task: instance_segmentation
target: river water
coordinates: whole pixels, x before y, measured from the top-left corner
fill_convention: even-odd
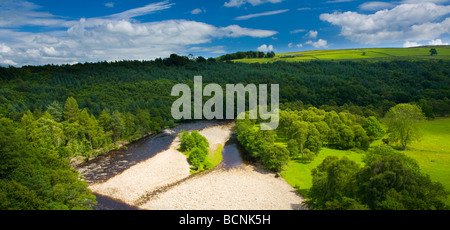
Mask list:
[[[173,141],[181,130],[189,131],[194,130],[200,130],[209,127],[230,122],[228,121],[197,121],[193,122],[182,123],[173,128],[165,130],[161,133],[149,136],[127,145],[128,150],[115,150],[100,156],[90,161],[80,164],[76,169],[83,175],[85,180],[89,183],[98,183],[103,182],[122,172],[132,166],[140,162],[148,159],[163,151],[167,150]],[[223,156],[223,160],[218,167],[228,169],[240,166],[244,163],[242,156],[242,152],[235,137],[233,135],[227,142],[222,152]],[[96,195],[98,204],[94,209],[97,210],[132,210],[137,208],[111,198],[93,193]]]

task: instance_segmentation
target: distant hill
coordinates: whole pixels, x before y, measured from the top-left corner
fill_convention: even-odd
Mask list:
[[[272,58],[249,58],[237,59],[231,60],[236,62],[251,63],[263,63],[281,61],[294,62],[298,62],[316,60],[391,60],[389,59],[397,60],[401,59],[405,60],[418,59],[450,59],[450,46],[420,46],[422,47],[400,48],[372,48],[350,49],[324,50],[319,50],[288,53],[278,53]],[[430,50],[434,48],[437,52],[437,55],[430,56]]]

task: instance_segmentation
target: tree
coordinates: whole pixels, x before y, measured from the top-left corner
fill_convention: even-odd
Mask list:
[[[402,153],[397,152],[389,146],[385,145],[379,145],[367,153],[363,160],[365,167],[361,169],[357,176],[357,179],[360,191],[360,199],[372,209],[381,209],[422,210],[427,210],[444,209],[448,208],[442,200],[447,197],[444,187],[439,182],[432,182],[428,175],[424,174],[415,160]]]
[[[420,139],[420,133],[417,125],[420,121],[424,120],[424,116],[420,107],[416,105],[406,104],[399,104],[389,110],[385,117],[387,128],[387,134],[389,135],[389,139],[390,143],[395,143],[399,142],[403,150],[406,150],[407,144]]]
[[[298,157],[299,149],[299,144],[294,139],[290,139],[287,145],[287,150],[289,151],[290,155],[291,158],[295,158]]]
[[[366,122],[363,127],[366,131],[366,132],[369,137],[373,137],[374,139],[378,139],[384,136],[385,132],[381,125],[381,124],[377,119],[377,118],[373,116],[369,116],[371,117],[366,118]]]
[[[98,122],[99,124],[104,130],[105,131],[111,130],[111,117],[107,111],[103,110],[98,119]]]
[[[319,132],[312,123],[308,127],[308,136],[305,143],[305,147],[309,149],[310,151],[314,153],[318,153],[321,150],[322,146],[321,136]]]
[[[285,169],[290,159],[289,156],[290,154],[288,150],[282,145],[278,143],[275,143],[275,144],[270,147],[269,147],[268,151],[263,154],[262,155],[262,163],[263,163],[265,167],[276,172],[279,172]]]
[[[430,51],[430,56],[437,55],[438,54],[436,49],[434,48],[430,49],[429,53]]]
[[[146,110],[140,109],[138,106],[136,114],[136,128],[139,134],[142,135],[143,135],[150,132],[151,128],[151,118],[150,113]]]
[[[303,157],[304,151],[305,142],[307,141],[308,133],[308,124],[307,122],[299,121],[294,121],[291,127],[292,127],[292,138],[295,139],[300,146],[300,153],[301,153]]]
[[[122,138],[119,137],[124,129],[124,127],[123,120],[122,120],[120,112],[116,110],[112,113],[110,121],[111,125],[111,129],[113,132],[113,142],[115,143]]]
[[[367,209],[367,207],[358,201],[358,186],[356,176],[360,168],[360,166],[353,161],[344,156],[340,159],[335,156],[329,156],[323,160],[323,162],[310,172],[313,178],[313,183],[310,192],[310,200],[308,200],[307,204],[315,209],[336,209],[340,210],[355,209]]]
[[[52,104],[48,105],[47,108],[47,112],[49,112],[52,116],[55,121],[60,122],[63,120],[63,109],[61,104],[57,101],[53,101]]]
[[[79,107],[77,102],[74,97],[69,97],[66,101],[64,108],[64,119],[68,122],[70,123],[78,121],[80,112]]]
[[[206,156],[208,155],[208,151],[200,147],[194,147],[190,152],[189,157],[188,159],[191,164],[196,170],[201,171],[204,169],[205,159],[206,161]]]

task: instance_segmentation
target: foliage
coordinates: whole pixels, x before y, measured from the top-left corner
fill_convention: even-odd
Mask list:
[[[252,51],[249,51],[245,52],[237,52],[232,54],[228,54],[218,57],[217,60],[222,61],[226,61],[240,59],[259,58],[271,58],[275,57],[275,53],[273,51],[269,52],[266,54],[264,54],[264,52],[257,51],[259,52]]]
[[[0,118],[0,158],[1,162],[0,171],[0,209],[19,210],[26,210],[63,209],[67,210],[78,209],[92,209],[96,203],[95,197],[87,187],[86,182],[79,180],[79,176],[78,172],[71,168],[67,160],[60,157],[57,150],[59,145],[55,138],[59,137],[63,140],[61,125],[52,119],[50,114],[46,113],[43,117],[33,121],[31,115],[26,116],[23,123],[17,123],[7,118]],[[24,125],[29,121],[31,121],[31,125],[35,127],[27,137]]]
[[[353,161],[344,156],[340,159],[334,156],[328,156],[317,168],[312,170],[311,173],[313,177],[313,185],[310,191],[310,199],[307,203],[315,209],[332,209],[336,210],[355,209],[367,209],[365,205],[361,204],[357,199],[357,195],[358,187],[356,179],[356,175],[361,167]]]
[[[389,137],[390,142],[395,143],[399,142],[403,150],[407,150],[406,149],[407,144],[420,139],[420,131],[418,130],[417,123],[424,120],[424,116],[422,112],[420,107],[416,105],[406,104],[399,104],[389,110],[385,117],[387,128],[387,133]]]
[[[430,51],[430,56],[437,55],[438,53],[436,49],[434,48],[430,49],[429,53]]]
[[[354,162],[344,157],[340,159],[336,157],[327,157],[316,169],[312,170],[313,182],[310,193],[310,199],[306,203],[315,209],[365,209],[367,208],[375,210],[383,209],[420,210],[449,209],[442,200],[448,195],[441,184],[437,182],[432,182],[428,175],[422,173],[416,161],[401,153],[397,152],[390,147],[385,145],[379,145],[369,152],[364,159],[365,167],[361,168]]]
[[[373,138],[374,139],[378,139],[384,136],[385,134],[385,132],[381,124],[377,119],[376,117],[372,116],[366,118],[366,122],[363,126],[364,130],[365,129],[368,136]]]
[[[345,112],[326,112],[311,106],[310,108],[300,111],[280,110],[279,117],[279,125],[277,130],[264,131],[259,129],[259,124],[257,120],[243,119],[236,121],[235,132],[238,140],[244,147],[251,157],[260,159],[264,165],[268,168],[278,172],[283,170],[291,158],[296,158],[300,156],[304,159],[313,160],[316,155],[320,152],[324,143],[328,146],[340,149],[360,148],[365,150],[369,145],[369,138],[361,125],[365,123],[366,119],[360,116]],[[287,140],[282,144],[276,143],[277,139]]]
[[[199,171],[203,171],[206,167],[204,166],[210,166],[210,162],[207,161],[207,157],[209,153],[209,144],[206,138],[200,134],[196,129],[190,133],[183,130],[179,132],[180,142],[180,146],[179,150],[185,152],[188,156],[188,160],[195,170]]]

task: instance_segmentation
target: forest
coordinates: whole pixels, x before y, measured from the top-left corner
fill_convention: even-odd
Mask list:
[[[261,136],[261,147],[266,143],[273,143],[267,154],[260,154],[256,144],[250,152],[276,171],[282,169],[286,161],[296,154],[312,159],[323,145],[337,149],[366,148],[371,140],[379,136],[378,120],[386,115],[396,104],[407,103],[417,105],[428,119],[448,115],[450,111],[450,61],[442,60],[360,62],[340,61],[314,61],[306,63],[277,62],[268,64],[255,64],[233,63],[201,58],[194,59],[173,54],[167,58],[150,61],[123,61],[60,65],[31,66],[0,68],[0,209],[91,209],[95,204],[95,198],[69,162],[76,157],[87,160],[125,143],[176,125],[177,121],[171,117],[170,108],[175,98],[170,96],[171,89],[175,84],[184,83],[192,87],[194,76],[202,75],[204,84],[215,83],[223,86],[227,84],[280,84],[280,127],[278,133],[251,131],[249,136]],[[241,133],[258,124],[243,120],[235,129],[243,145],[250,140]],[[276,142],[278,137],[287,141],[286,146]]]

